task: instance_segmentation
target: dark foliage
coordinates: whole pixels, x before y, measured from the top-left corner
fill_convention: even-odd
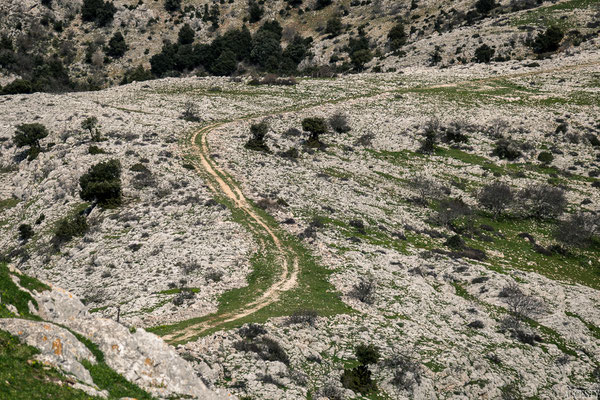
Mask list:
[[[377,386],[372,378],[372,374],[367,365],[360,365],[351,369],[345,369],[341,377],[342,385],[346,388],[360,394],[367,395],[377,391]]]
[[[22,224],[18,227],[19,235],[19,239],[24,242],[27,242],[34,234],[33,228],[28,224]]]
[[[405,31],[404,22],[400,21],[393,26],[388,34],[388,38],[390,47],[392,51],[398,50],[406,44],[408,37]]]
[[[40,145],[40,140],[48,136],[49,132],[44,125],[37,123],[33,123],[31,124],[23,124],[18,126],[13,140],[17,147],[30,147],[27,151],[28,158],[30,161],[36,158],[41,150]]]
[[[483,15],[488,15],[494,8],[498,7],[498,4],[494,1],[496,0],[477,0],[476,4],[475,2],[475,7],[478,12]]]
[[[128,47],[123,36],[120,32],[116,32],[109,41],[108,46],[106,52],[107,55],[114,58],[121,58],[125,54],[128,49]]]
[[[120,176],[121,172],[121,166],[119,160],[112,160],[102,162],[91,167],[87,173],[80,177],[80,196],[83,200],[96,201],[100,206],[107,207],[117,206],[121,204],[122,199],[121,180]]]
[[[350,291],[349,296],[355,298],[364,303],[369,304],[373,304],[375,295],[375,282],[371,279],[362,279],[354,285],[352,290]]]
[[[593,244],[594,239],[598,240],[598,236],[600,233],[600,216],[586,213],[578,213],[573,215],[572,215],[567,219],[559,223],[555,230],[554,235],[560,242],[568,246],[583,248],[588,247]]]
[[[190,25],[186,23],[180,30],[178,34],[178,44],[183,45],[193,44],[195,38],[195,34],[194,30],[190,27]]]
[[[522,154],[518,147],[516,143],[510,140],[506,139],[501,139],[496,142],[496,146],[491,154],[501,159],[506,159],[510,161],[513,161],[522,156]]]
[[[268,152],[270,151],[265,141],[266,135],[269,129],[269,125],[264,121],[257,124],[252,124],[250,128],[251,136],[245,146],[246,149]]]
[[[54,242],[58,245],[70,241],[73,237],[82,236],[87,232],[89,228],[86,220],[84,216],[79,214],[79,215],[64,218],[58,221],[55,232]]]
[[[474,60],[478,63],[489,63],[492,59],[494,55],[495,51],[496,50],[485,44],[480,45],[475,51],[474,56]]]
[[[358,361],[363,365],[375,364],[381,356],[379,350],[376,345],[370,344],[368,345],[364,344],[360,344],[355,347],[355,355]]]
[[[165,10],[172,12],[179,11],[181,8],[181,0],[165,0],[164,5]]]
[[[249,17],[249,22],[251,23],[255,23],[261,20],[263,16],[265,11],[263,7],[255,1],[254,0],[250,0],[249,3],[248,9]]]
[[[81,11],[82,11],[82,20],[86,22],[95,22],[97,25],[102,27],[108,25],[113,19],[116,9],[112,1],[94,0],[84,0]]]
[[[322,146],[320,139],[320,135],[327,133],[327,125],[324,119],[319,117],[311,117],[305,118],[302,122],[302,126],[303,130],[309,133],[309,137],[307,140],[307,145],[318,148]]]
[[[534,40],[532,44],[533,51],[538,54],[548,53],[556,51],[559,47],[561,42],[564,37],[564,34],[560,27],[555,26],[551,26],[543,32],[538,34]]]

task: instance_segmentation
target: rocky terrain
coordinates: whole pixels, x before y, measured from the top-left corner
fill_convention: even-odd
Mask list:
[[[597,387],[600,264],[596,242],[581,248],[555,239],[554,230],[573,215],[584,213],[592,224],[598,212],[598,57],[593,53],[584,52],[569,58],[553,57],[533,67],[514,62],[444,69],[421,67],[404,69],[402,74],[363,74],[334,79],[303,79],[293,86],[251,86],[248,81],[225,78],[164,79],[89,93],[19,95],[2,97],[2,244],[7,259],[24,272],[65,288],[83,299],[92,317],[79,305],[46,306],[48,295],[36,295],[40,316],[90,338],[107,356],[113,343],[152,339],[140,327],[168,338],[209,388],[252,398],[354,398],[362,394],[343,386],[341,374],[356,367],[355,346],[362,344],[376,346],[379,360],[368,368],[378,388],[366,398],[499,397],[563,398],[574,393],[592,393]],[[57,222],[90,206],[80,198],[79,179],[94,163],[117,158],[121,161],[123,201],[117,208],[95,206],[85,215],[89,230],[56,247]],[[518,201],[496,218],[482,206],[480,191],[495,180],[507,183],[517,195],[541,183],[563,189],[567,208],[555,218],[529,218]],[[76,376],[80,386],[94,394],[101,394],[80,362],[93,360],[89,350],[74,343],[70,360],[59,360],[39,344],[40,323],[6,319],[1,328],[13,334],[28,331],[22,340],[43,350],[41,358]],[[29,161],[12,139],[19,124],[41,122],[49,132],[36,159]],[[301,130],[304,118],[336,116],[316,149]],[[269,126],[262,152],[248,147],[251,126],[264,122]],[[135,355],[125,355],[106,364],[143,388],[151,387],[125,372]],[[504,142],[520,154],[513,160],[500,159],[495,151]],[[62,344],[75,342],[68,332],[55,327]],[[427,132],[434,131],[433,150],[423,151]],[[30,225],[34,235],[23,241],[19,227]],[[544,149],[553,155],[550,162],[537,160]],[[83,123],[89,116],[98,118],[93,130]],[[269,231],[281,246],[269,245]],[[84,322],[103,315],[102,324]],[[270,292],[279,279],[288,284]]]
[[[16,39],[18,18],[24,28],[42,19],[71,21],[60,30],[48,22],[54,47],[70,36],[74,44],[68,80],[93,81],[94,91],[3,95],[0,105],[0,398],[87,398],[393,399],[470,398],[531,399],[597,398],[600,388],[600,67],[596,0],[495,4],[485,15],[468,13],[486,2],[333,2],[264,1],[262,20],[247,24],[255,36],[271,17],[281,22],[283,44],[299,33],[312,37],[311,52],[298,66],[314,77],[278,78],[242,59],[232,77],[209,76],[201,68],[165,74],[178,75],[114,86],[128,69],[141,65],[148,71],[151,57],[161,52],[163,37],[176,42],[185,22],[194,27],[196,43],[207,43],[232,28],[239,28],[253,3],[222,2],[217,23],[204,17],[204,2],[183,2],[179,11],[167,12],[164,1],[116,2],[113,19],[102,27],[80,20],[80,2],[7,2],[0,4],[0,30]],[[123,57],[95,57],[96,65],[85,62],[87,43],[96,35],[110,36],[122,29],[129,48]],[[359,37],[367,37],[374,58],[358,69],[351,49]],[[552,26],[564,32],[557,47],[543,54],[535,50]],[[388,32],[402,17],[407,41],[393,51]],[[6,48],[0,49],[3,87],[24,76],[2,64]],[[333,35],[327,21],[338,13],[348,27]],[[488,60],[473,60],[475,50],[486,44],[495,50]]]

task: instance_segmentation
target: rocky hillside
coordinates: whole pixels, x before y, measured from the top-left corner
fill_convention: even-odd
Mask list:
[[[524,1],[508,0],[449,1],[331,0],[206,1],[196,0],[87,0],[83,1],[51,0],[11,0],[0,3],[0,84],[6,93],[92,89],[165,76],[260,74],[268,73],[323,76],[367,70],[375,72],[395,71],[405,66],[434,65],[442,67],[480,62],[534,59],[558,52],[562,56],[597,47],[600,9],[597,0]],[[263,27],[275,21],[277,26]]]
[[[15,337],[43,352],[38,357],[73,375],[73,386],[99,395],[141,397],[130,385],[117,395],[94,374],[93,361],[134,383],[150,397],[205,389],[256,399],[341,398],[562,398],[594,393],[599,383],[600,188],[599,52],[584,50],[569,57],[484,63],[440,69],[432,65],[403,68],[401,73],[362,73],[328,79],[305,78],[259,86],[252,78],[199,77],[158,79],[92,92],[0,96],[0,216],[2,258],[25,273],[69,290],[85,304],[37,283],[32,288],[23,274],[6,272],[1,282],[26,293],[24,303],[2,294],[2,342],[15,346]],[[45,324],[72,349],[73,357],[60,360],[40,334]],[[25,368],[34,351],[19,344],[23,358],[14,362]],[[178,347],[169,347],[147,332],[151,331]],[[157,374],[170,383],[156,386]],[[145,359],[166,361],[146,364]]]

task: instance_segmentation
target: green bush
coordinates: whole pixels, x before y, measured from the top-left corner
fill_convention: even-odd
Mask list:
[[[264,121],[260,122],[261,123],[251,125],[250,130],[252,135],[244,147],[252,150],[268,152],[270,151],[267,145],[264,140],[269,128],[268,124]]]
[[[335,37],[341,34],[343,29],[343,26],[342,21],[340,17],[336,15],[333,16],[327,20],[326,28],[325,29],[325,33],[329,33],[330,37]]]
[[[32,83],[28,80],[20,79],[16,79],[1,89],[0,93],[5,95],[20,94],[28,94],[33,93],[34,89]]]
[[[368,345],[364,344],[360,344],[355,347],[355,354],[358,361],[363,365],[375,364],[379,359],[381,355],[380,354],[379,350],[375,345],[371,344]]]
[[[128,47],[123,36],[120,32],[116,32],[109,41],[108,46],[106,50],[107,55],[113,58],[121,58],[125,54],[128,49]]]
[[[322,146],[320,139],[320,135],[328,132],[326,121],[322,118],[318,117],[311,117],[309,118],[305,118],[302,122],[302,126],[303,130],[309,133],[309,137],[307,141],[307,145],[311,147],[317,147],[317,148]]]
[[[116,8],[112,2],[113,1],[93,0],[84,0],[81,11],[82,11],[82,20],[85,22],[95,22],[99,26],[105,26],[109,24],[113,19],[114,15],[116,12]]]
[[[264,14],[264,8],[255,1],[251,0],[249,3],[248,14],[249,12],[249,22],[251,23],[255,23],[261,20]]]
[[[19,231],[19,239],[24,242],[26,242],[35,235],[32,227],[28,224],[21,224],[18,229]]]
[[[516,143],[507,139],[502,139],[496,142],[496,146],[491,154],[501,159],[506,159],[510,161],[513,161],[522,156],[522,152],[518,148]]]
[[[55,242],[58,244],[65,243],[69,241],[74,237],[81,236],[85,235],[89,228],[86,220],[83,215],[72,216],[66,217],[58,221],[55,232]]]
[[[554,158],[552,153],[545,151],[541,151],[543,152],[540,152],[537,158],[538,160],[539,161],[544,164],[550,164],[553,160]]]
[[[179,11],[181,7],[181,0],[165,0],[164,6],[165,10],[166,10],[170,12]]]
[[[498,7],[498,4],[494,1],[496,0],[479,0],[475,3],[475,7],[478,12],[483,15],[488,15],[494,8]]]
[[[564,36],[562,29],[556,26],[551,26],[543,32],[538,34],[532,43],[533,51],[538,54],[548,53],[556,51],[559,47],[562,40]]]
[[[123,78],[120,84],[128,84],[134,82],[140,82],[150,80],[152,79],[152,74],[150,70],[146,70],[142,65],[140,65],[133,69],[128,69],[125,73]]]
[[[367,395],[377,391],[377,386],[372,378],[372,374],[367,365],[361,365],[351,369],[345,369],[341,377],[342,385],[346,388],[363,395]]]
[[[186,23],[180,30],[178,34],[178,43],[184,45],[193,43],[195,38],[195,34],[194,30],[190,27],[190,25]]]
[[[83,200],[92,201],[96,201],[100,206],[107,207],[111,207],[120,205],[122,200],[121,177],[120,179],[121,169],[120,162],[114,159],[97,164],[90,168],[89,171],[80,178],[80,196]]]
[[[31,124],[23,124],[18,126],[14,138],[14,142],[17,147],[24,147],[29,146],[27,153],[30,161],[36,158],[40,151],[40,140],[48,136],[49,132],[44,125],[37,123],[33,123]]]
[[[474,60],[478,63],[489,63],[493,57],[496,50],[492,48],[486,44],[483,44],[475,50],[474,57],[475,55]]]
[[[407,36],[405,30],[404,23],[399,20],[392,28],[388,34],[388,38],[391,50],[395,51],[399,49],[406,44]]]

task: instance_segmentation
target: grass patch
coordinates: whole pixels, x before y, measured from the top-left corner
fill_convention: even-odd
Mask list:
[[[25,317],[31,319],[39,319],[39,317],[30,313],[28,303],[30,302],[37,307],[37,302],[30,294],[20,289],[11,277],[16,276],[10,272],[6,263],[0,263],[0,318],[11,318],[16,316],[13,312],[9,310],[8,305],[11,305],[15,307],[21,317]],[[39,287],[42,285],[39,281],[34,284],[35,280],[33,278],[29,278],[29,284]],[[22,280],[23,275],[15,275]]]
[[[0,200],[0,210],[6,210],[15,207],[20,201],[20,200],[13,198],[7,198],[9,199]]]
[[[75,400],[84,400],[95,399],[82,391],[71,388],[67,382],[65,376],[55,369],[46,367],[40,362],[31,359],[40,352],[35,348],[21,343],[18,338],[0,330],[0,398],[15,400],[48,399]]]
[[[600,327],[597,326],[585,320],[580,316],[577,314],[567,311],[565,313],[567,316],[579,319],[588,329],[592,335],[593,336],[597,339],[600,340]]]

